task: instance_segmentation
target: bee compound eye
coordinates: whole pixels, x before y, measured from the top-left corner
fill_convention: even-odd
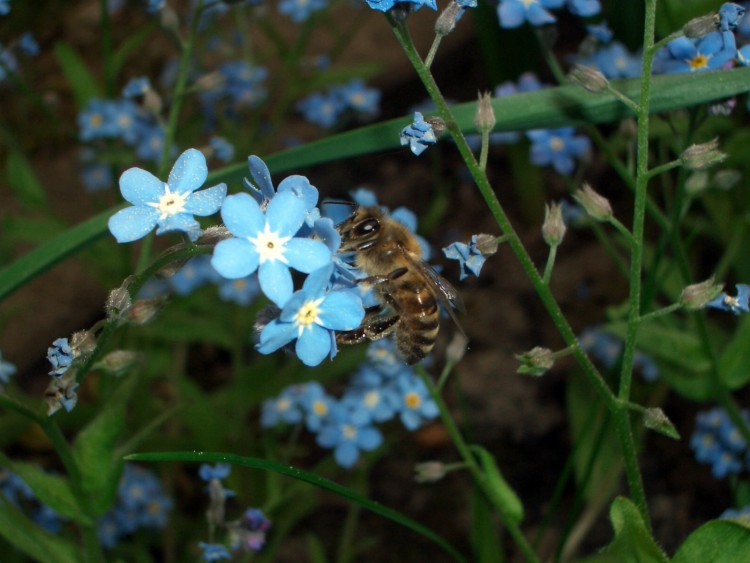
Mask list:
[[[379,221],[374,218],[370,218],[363,221],[357,225],[354,229],[357,236],[365,236],[370,235],[378,231],[380,226]]]

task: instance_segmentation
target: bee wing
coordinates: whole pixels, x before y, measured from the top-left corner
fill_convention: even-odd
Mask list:
[[[423,279],[431,289],[439,302],[463,335],[466,336],[465,332],[455,312],[465,313],[465,308],[462,300],[456,288],[436,271],[428,263],[413,258],[404,248],[399,246],[400,251],[415,271],[419,272]]]

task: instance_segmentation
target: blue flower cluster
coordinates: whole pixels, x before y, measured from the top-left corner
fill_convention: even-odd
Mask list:
[[[371,9],[383,12],[387,12],[398,6],[408,6],[415,11],[424,6],[426,6],[434,10],[437,10],[436,0],[365,0]]]
[[[98,521],[97,528],[99,540],[102,546],[107,549],[112,549],[125,537],[141,529],[157,530],[163,528],[167,522],[168,514],[172,507],[172,500],[164,493],[160,481],[154,473],[136,465],[126,463],[118,486],[115,506],[102,516]]]
[[[583,331],[579,336],[579,341],[582,349],[589,353],[600,362],[608,369],[613,368],[620,359],[623,347],[623,342],[617,337],[598,328],[590,328]],[[636,350],[633,362],[634,368],[639,369],[644,380],[648,382],[653,382],[658,378],[659,374],[658,368],[652,359],[648,355]]]
[[[330,128],[342,122],[344,116],[350,114],[360,119],[370,119],[376,117],[379,111],[381,92],[373,88],[368,88],[362,80],[353,80],[347,83],[330,87],[325,93],[314,93],[299,101],[296,107],[303,115],[306,120],[322,127]]]
[[[718,479],[723,478],[730,474],[738,473],[749,466],[750,459],[746,444],[738,429],[733,424],[724,410],[718,407],[707,411],[700,412],[696,417],[696,426],[690,441],[690,445],[694,452],[696,458],[699,462],[711,465],[711,471],[713,476]],[[750,411],[742,410],[742,417],[746,423],[750,423]]]
[[[438,416],[438,410],[425,385],[410,366],[406,365],[398,356],[394,346],[390,340],[380,340],[369,345],[366,360],[353,375],[340,399],[329,395],[318,382],[311,382],[286,388],[278,397],[266,400],[262,405],[261,425],[266,428],[282,424],[295,424],[303,422],[308,430],[316,434],[318,445],[333,450],[335,460],[341,467],[350,468],[355,464],[361,451],[371,451],[381,445],[383,437],[376,425],[398,417],[407,429],[412,431]]]
[[[533,26],[540,26],[547,25],[557,22],[556,17],[549,11],[566,6],[572,14],[582,17],[590,17],[600,13],[601,7],[599,0],[500,0],[497,11],[501,27],[506,28],[517,28],[527,22]]]
[[[224,62],[215,71],[198,81],[200,88],[199,98],[208,127],[215,123],[217,112],[217,107],[223,107],[223,113],[229,117],[236,117],[237,113],[243,110],[256,108],[267,98],[268,92],[264,84],[268,76],[268,71],[265,67],[252,65],[244,60]]]
[[[34,522],[43,529],[54,534],[58,533],[65,518],[50,507],[39,500],[32,490],[18,474],[8,469],[0,469],[0,494],[8,501],[29,515]]]
[[[198,191],[207,177],[206,159],[199,150],[189,149],[179,157],[165,184],[143,169],[132,168],[124,172],[119,182],[123,196],[134,205],[119,211],[109,219],[109,229],[119,242],[130,242],[141,238],[158,225],[157,233],[184,232],[194,240],[202,233],[194,215],[213,215],[219,208],[227,233],[215,246],[210,265],[221,278],[228,280],[226,294],[242,294],[247,302],[255,296],[257,287],[275,306],[272,319],[263,322],[258,349],[263,353],[270,353],[295,342],[295,352],[306,365],[317,365],[327,356],[333,357],[337,353],[335,332],[356,329],[364,318],[364,309],[350,267],[336,256],[341,241],[331,219],[321,217],[318,207],[318,191],[305,177],[294,175],[283,180],[275,190],[268,168],[259,157],[249,157],[250,178],[244,182],[249,192],[226,196],[225,184]],[[196,262],[171,282],[176,291],[188,292],[212,277],[203,262]],[[309,276],[296,292],[290,268]]]
[[[48,404],[48,415],[52,415],[63,407],[68,413],[76,406],[78,398],[76,391],[79,386],[74,373],[68,371],[78,355],[67,338],[57,338],[48,349],[47,357],[53,369],[48,373],[52,378],[45,392],[45,398]]]
[[[225,499],[235,496],[234,492],[224,488],[221,481],[229,476],[231,469],[231,465],[227,463],[219,463],[214,466],[202,464],[199,469],[200,478],[209,483],[207,488],[210,498],[210,505],[206,513],[210,528],[225,527],[227,531],[229,549],[222,543],[213,543],[199,542],[202,561],[214,561],[233,558],[230,551],[247,553],[260,551],[265,544],[267,531],[271,528],[271,522],[260,509],[249,507],[238,520],[225,522]]]
[[[0,83],[3,83],[9,75],[16,73],[20,70],[20,66],[18,58],[18,54],[26,56],[36,56],[39,52],[39,46],[31,33],[26,32],[16,41],[7,47],[0,43]]]

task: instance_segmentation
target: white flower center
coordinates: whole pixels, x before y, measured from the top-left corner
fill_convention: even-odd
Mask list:
[[[283,237],[279,236],[278,233],[270,231],[270,226],[266,224],[263,232],[259,232],[257,236],[248,238],[249,242],[255,245],[257,251],[260,257],[260,264],[270,261],[280,261],[285,264],[289,263],[284,255],[286,242],[292,238],[291,236]]]
[[[169,187],[165,182],[164,186],[165,190],[164,194],[160,197],[158,202],[149,203],[149,205],[156,208],[160,213],[160,219],[162,220],[169,216],[186,211],[185,210],[185,206],[188,194],[184,194],[177,192],[171,192]]]
[[[528,8],[531,5],[537,3],[538,0],[521,0],[522,4],[524,4],[524,6]]]
[[[364,397],[364,402],[367,407],[372,408],[379,404],[380,400],[380,396],[378,391],[373,390],[366,393]]]
[[[343,438],[350,440],[354,440],[357,435],[357,429],[355,426],[348,424],[343,424],[341,427],[341,431]]]
[[[558,152],[562,151],[565,145],[563,141],[560,137],[554,136],[549,141],[550,146],[553,151]]]
[[[320,305],[324,299],[322,297],[318,299],[306,301],[297,312],[294,318],[294,322],[298,327],[300,336],[306,328],[313,324],[320,324],[320,320],[319,316],[320,312]]]

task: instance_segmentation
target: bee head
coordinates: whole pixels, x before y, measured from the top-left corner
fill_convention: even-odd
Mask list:
[[[376,244],[381,230],[381,220],[382,214],[378,208],[374,207],[359,207],[352,215],[337,227],[342,239],[342,244],[339,252],[352,252],[366,250]]]

